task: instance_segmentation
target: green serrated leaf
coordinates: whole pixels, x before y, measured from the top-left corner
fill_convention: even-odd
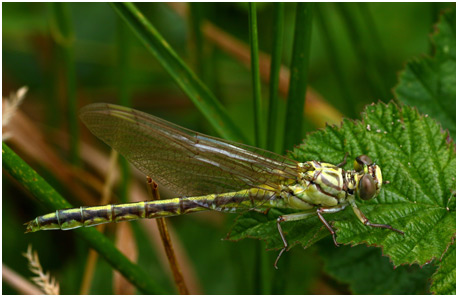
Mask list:
[[[320,251],[325,263],[324,267],[326,272],[341,282],[349,284],[351,291],[355,294],[424,294],[428,293],[428,284],[427,280],[431,277],[435,267],[430,264],[421,267],[417,265],[407,266],[402,266],[394,269],[388,258],[382,256],[380,249],[372,247],[359,246],[353,247],[345,246],[337,250],[323,247]]]
[[[432,283],[430,291],[436,294],[445,295],[456,295],[456,244],[452,244],[447,251],[444,256],[439,263],[440,265],[438,269],[434,274],[432,278]]]
[[[337,240],[341,243],[374,245],[383,247],[384,254],[390,257],[394,265],[417,263],[421,265],[441,256],[455,236],[456,198],[454,194],[456,171],[456,158],[454,146],[447,133],[441,130],[440,125],[430,117],[422,116],[414,109],[407,106],[400,108],[394,103],[387,104],[380,103],[368,106],[363,114],[363,122],[344,120],[341,127],[329,126],[307,136],[303,144],[296,148],[290,155],[298,161],[319,160],[336,164],[342,161],[344,155],[348,151],[350,159],[362,154],[367,154],[381,166],[384,178],[390,182],[382,188],[380,195],[371,201],[358,202],[361,209],[372,222],[390,225],[405,232],[405,236],[385,229],[380,229],[363,226],[350,209],[339,213],[326,216],[337,231]],[[281,248],[282,244],[274,222],[279,214],[272,211],[267,216],[257,213],[244,213],[235,224],[229,238],[235,240],[247,237],[252,237],[266,240],[268,248]],[[281,226],[291,246],[299,242],[306,247],[330,234],[317,217],[305,220],[285,223]],[[347,164],[345,169],[351,169],[351,164]]]
[[[436,29],[434,35],[432,36],[432,40],[435,45],[435,54],[438,59],[443,60],[456,60],[456,38],[455,40],[456,33],[455,29],[456,19],[456,9],[452,9],[441,15],[440,21],[436,25]]]
[[[424,57],[413,60],[407,63],[406,67],[400,75],[400,81],[395,90],[396,97],[401,101],[407,104],[418,107],[421,112],[427,114],[439,120],[443,127],[449,130],[453,138],[456,139],[456,56],[456,36],[455,27],[456,21],[455,8],[443,14],[440,19],[435,34],[431,37],[435,48],[435,55],[432,57]]]

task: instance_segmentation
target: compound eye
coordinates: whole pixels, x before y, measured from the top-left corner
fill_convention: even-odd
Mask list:
[[[355,159],[354,166],[355,170],[359,172],[364,170],[365,166],[369,166],[369,165],[373,164],[373,163],[370,157],[366,155],[360,155]]]
[[[364,200],[369,200],[373,198],[375,196],[376,192],[376,186],[374,181],[371,175],[367,174],[365,174],[361,179],[359,183],[359,197]]]

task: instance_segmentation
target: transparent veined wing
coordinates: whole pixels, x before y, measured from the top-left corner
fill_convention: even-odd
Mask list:
[[[150,176],[164,186],[182,196],[193,196],[236,191],[256,187],[265,188],[264,184],[277,190],[279,184],[288,179],[296,180],[296,162],[280,155],[264,150],[234,142],[224,140],[198,133],[137,110],[115,105],[100,103],[87,105],[81,110],[80,117],[90,131],[122,155],[146,175]]]

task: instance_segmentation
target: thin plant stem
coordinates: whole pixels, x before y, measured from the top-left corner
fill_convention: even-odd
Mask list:
[[[170,268],[172,272],[174,279],[176,285],[178,290],[181,295],[190,293],[187,287],[175,254],[172,242],[168,231],[167,224],[165,218],[156,218],[156,222],[160,233],[164,249],[166,253]],[[160,195],[158,189],[158,185],[148,175],[147,180],[147,184],[148,192],[152,200],[160,200]]]
[[[261,88],[259,66],[258,34],[257,25],[256,8],[256,4],[250,1],[249,6],[249,28],[251,56],[252,87],[253,91],[253,104],[254,126],[254,133],[255,145],[259,147],[264,147],[262,139],[263,124],[262,107]]]
[[[260,76],[259,65],[258,33],[257,25],[256,4],[250,1],[249,6],[249,30],[250,42],[251,64],[253,99],[254,137],[255,141],[255,145],[262,148],[264,145],[262,138],[263,132],[263,119]],[[266,294],[265,290],[266,286],[266,280],[263,276],[263,272],[265,271],[266,263],[266,258],[261,246],[258,241],[255,245],[255,252],[257,255],[257,264],[255,267],[255,277],[256,279],[255,294]]]
[[[284,143],[283,150],[291,149],[301,141],[304,135],[302,134],[303,118],[303,114],[307,84],[307,80],[311,42],[312,20],[315,3],[297,3],[296,14],[294,38],[293,50],[291,64],[291,72],[285,124]]]
[[[270,68],[269,95],[268,120],[266,137],[267,141],[266,148],[271,151],[276,151],[276,137],[278,109],[279,95],[279,82],[281,63],[283,41],[284,21],[284,3],[280,2],[274,4],[273,39],[272,52]]]

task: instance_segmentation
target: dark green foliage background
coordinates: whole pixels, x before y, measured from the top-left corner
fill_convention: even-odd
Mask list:
[[[290,154],[301,161],[315,158],[338,164],[346,151],[354,157],[361,153],[368,153],[381,164],[386,179],[391,181],[377,201],[363,203],[362,208],[375,221],[394,220],[394,226],[407,224],[410,235],[396,242],[398,238],[381,230],[371,233],[355,219],[350,210],[331,216],[338,231],[338,241],[348,244],[336,249],[327,232],[315,217],[285,227],[290,243],[309,247],[304,251],[297,246],[283,255],[277,272],[272,266],[278,252],[266,252],[264,242],[248,239],[233,242],[223,239],[230,230],[232,238],[257,237],[263,239],[269,248],[279,248],[281,244],[274,222],[280,213],[272,209],[268,214],[252,213],[240,216],[215,213],[220,224],[210,224],[204,213],[170,219],[191,261],[204,294],[321,294],[414,294],[429,293],[454,294],[456,273],[454,234],[456,201],[450,190],[454,188],[456,169],[450,165],[455,156],[454,146],[436,124],[449,131],[455,140],[456,113],[455,9],[449,3],[318,3],[315,7],[311,40],[307,86],[312,88],[347,118],[342,129],[333,126],[317,132],[313,122],[305,119],[303,134],[306,141]],[[69,20],[74,31],[73,48],[76,76],[76,95],[78,107],[94,102],[117,102],[120,80],[132,99],[133,107],[201,132],[219,136],[157,60],[145,48],[110,5],[101,3],[68,3]],[[30,92],[21,108],[49,137],[49,145],[57,147],[53,132],[67,132],[66,100],[63,85],[65,54],[59,50],[51,6],[43,3],[4,3],[2,25],[3,97],[27,84]],[[200,45],[192,31],[192,20],[186,21],[165,4],[159,3],[136,5],[177,53],[215,95],[248,142],[254,143],[251,72],[240,63],[207,41]],[[50,211],[3,174],[2,203],[2,237],[3,263],[27,278],[31,275],[22,254],[30,243],[38,251],[43,268],[57,278],[64,294],[78,294],[89,246],[72,232],[42,232],[24,235],[23,222]],[[248,6],[240,3],[204,3],[193,7],[199,14],[235,37],[248,43]],[[139,264],[166,292],[175,293],[173,282],[166,274],[141,225],[132,223],[139,252]],[[257,8],[259,49],[271,54],[274,5],[258,3]],[[283,65],[290,66],[293,43],[296,4],[288,2],[285,6],[285,25],[282,59]],[[90,294],[112,294],[112,268],[103,260],[99,260]],[[81,205],[80,200],[45,168],[32,162],[31,166],[74,205]],[[428,189],[427,194],[418,198],[419,205],[411,206],[409,215],[390,204],[397,199],[411,203],[418,188]],[[400,245],[410,246],[419,236],[425,236],[422,252],[413,252],[408,259],[396,253]],[[123,45],[130,48],[129,71],[120,74],[118,53]],[[276,150],[281,153],[285,104],[280,101]],[[402,125],[389,117],[395,113],[401,113],[410,135],[403,135]],[[427,234],[432,223],[426,221],[434,205],[437,232]],[[392,143],[392,139],[411,146],[408,153]],[[3,282],[3,294],[18,293]],[[268,99],[268,85],[262,84],[263,101]],[[432,146],[426,150],[418,149],[425,140]],[[381,249],[356,243],[384,245],[383,254]],[[113,238],[113,228],[108,228],[107,236]],[[118,44],[122,33],[125,39],[125,44]],[[416,170],[403,167],[409,162]],[[375,107],[365,106],[376,101]],[[370,132],[365,124],[371,122]]]

